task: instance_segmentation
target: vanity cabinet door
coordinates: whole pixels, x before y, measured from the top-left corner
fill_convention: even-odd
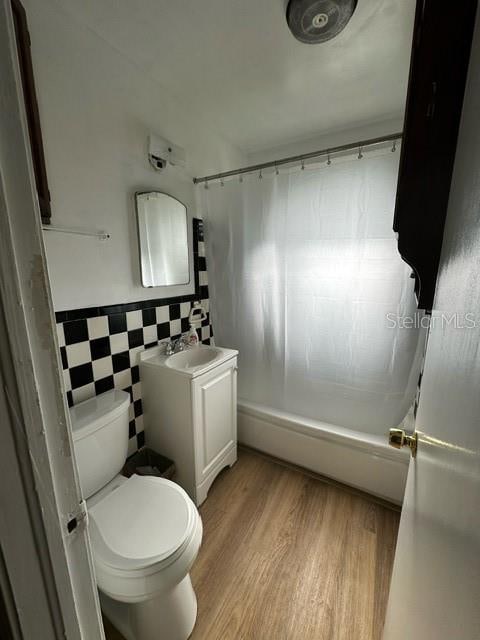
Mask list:
[[[236,357],[193,381],[194,429],[196,468],[196,478],[197,484],[208,476],[222,460],[226,453],[236,445],[237,436],[236,413]]]

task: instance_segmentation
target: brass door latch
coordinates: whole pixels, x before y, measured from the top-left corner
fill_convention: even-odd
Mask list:
[[[403,447],[409,447],[411,452],[412,457],[416,457],[417,450],[418,444],[418,437],[416,432],[411,435],[406,433],[403,429],[393,428],[389,430],[389,445],[400,450]]]

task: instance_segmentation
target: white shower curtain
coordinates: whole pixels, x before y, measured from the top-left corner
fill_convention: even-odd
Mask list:
[[[283,172],[245,177],[202,189],[213,325],[217,344],[239,349],[239,396],[252,402],[342,426],[378,434],[401,422],[414,398],[422,351],[422,337],[416,329],[391,328],[387,315],[401,316],[414,315],[416,307],[410,270],[398,254],[392,225],[399,155],[388,150],[365,153],[361,160],[354,156],[335,160],[330,166],[313,166]]]

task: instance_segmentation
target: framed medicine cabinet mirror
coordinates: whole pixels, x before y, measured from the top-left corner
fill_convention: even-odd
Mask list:
[[[141,278],[142,286],[159,288],[158,297],[171,297],[181,295],[187,295],[194,292],[191,219],[184,204],[172,196],[161,192],[152,191],[135,193],[139,247]]]

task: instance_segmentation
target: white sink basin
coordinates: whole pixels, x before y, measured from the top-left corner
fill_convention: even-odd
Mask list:
[[[214,346],[203,345],[187,348],[183,351],[170,355],[164,353],[165,345],[150,348],[144,351],[139,354],[139,360],[142,365],[160,367],[168,370],[172,373],[193,378],[209,370],[238,355],[238,351]]]
[[[219,354],[219,350],[212,347],[202,347],[198,346],[172,355],[166,358],[166,366],[176,369],[191,369],[206,365],[215,360]]]

